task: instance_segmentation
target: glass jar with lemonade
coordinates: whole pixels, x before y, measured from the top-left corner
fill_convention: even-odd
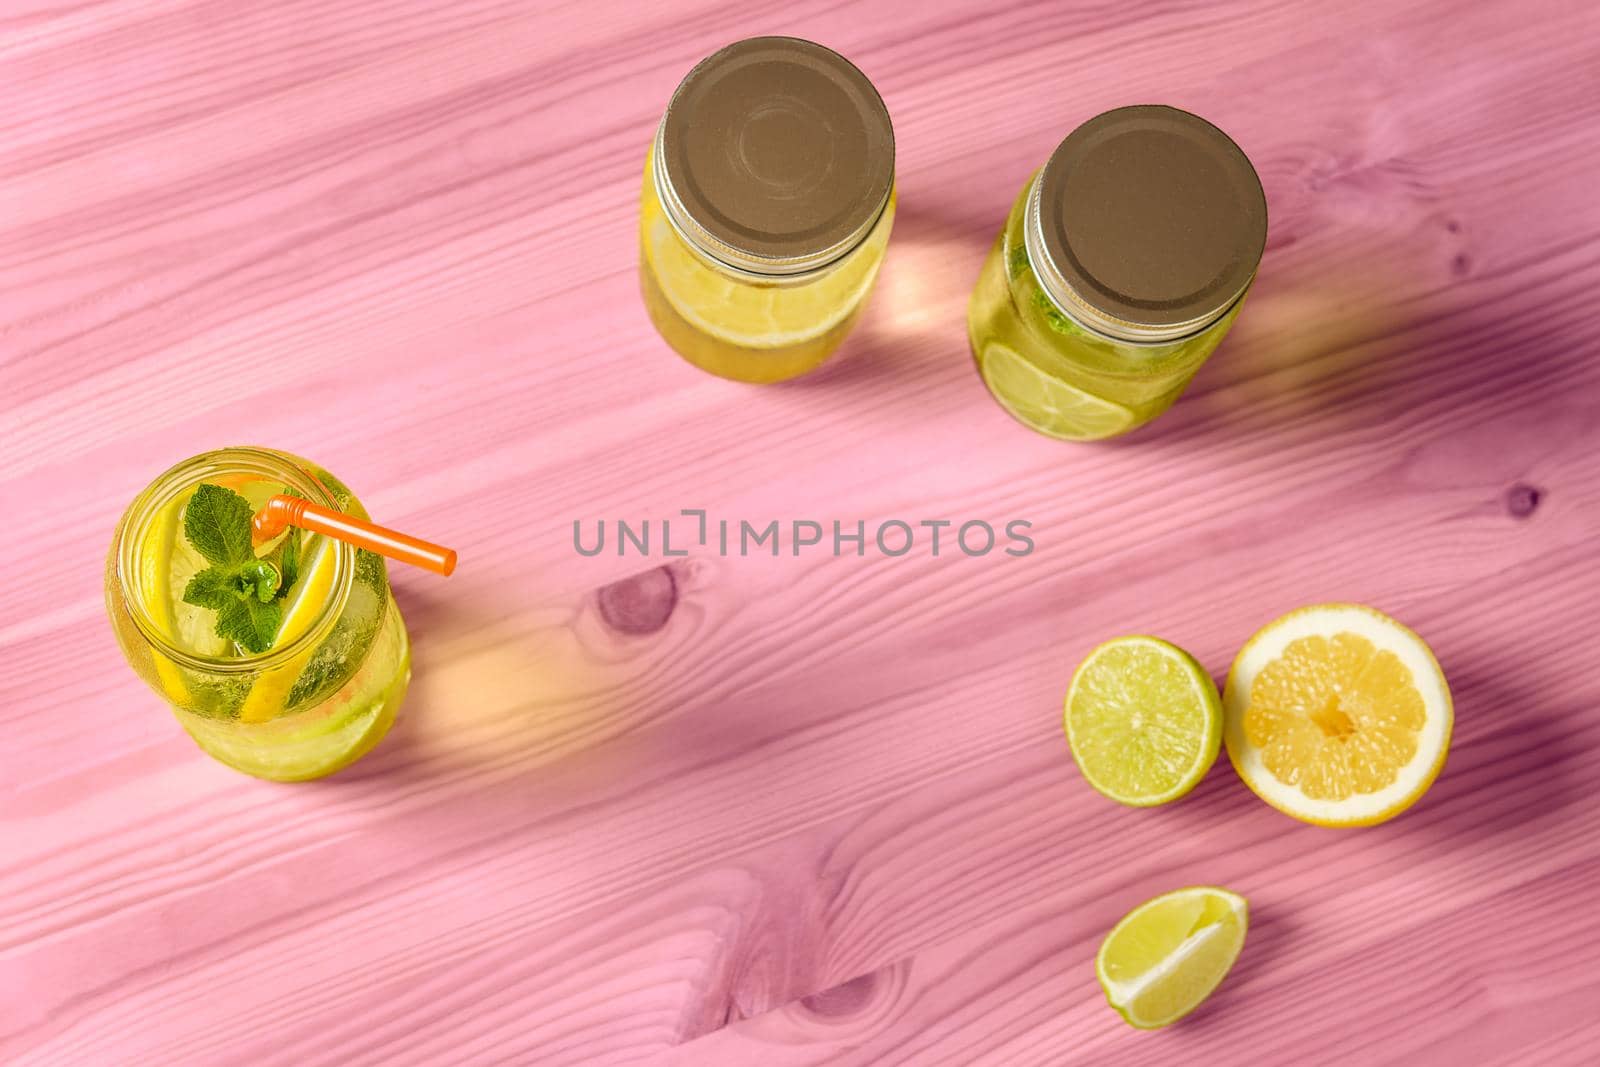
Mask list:
[[[869,80],[844,57],[815,43],[786,36],[742,40],[711,55],[691,70],[672,95],[646,163],[641,200],[641,281],[646,307],[659,334],[688,362],[726,379],[762,383],[793,378],[817,367],[834,352],[852,328],[873,286],[887,245],[894,214],[894,137],[886,107]]]
[[[1168,409],[1228,331],[1254,278],[1267,233],[1266,205],[1260,182],[1248,158],[1221,130],[1192,114],[1161,105],[1115,109],[1089,120],[1068,136],[1020,193],[980,275],[968,309],[969,342],[980,373],[991,394],[1014,418],[1040,433],[1064,439],[1093,440],[1129,432]]]
[[[330,774],[362,756],[386,734],[406,691],[411,673],[408,634],[392,597],[383,556],[324,534],[288,528],[260,546],[252,542],[252,517],[280,494],[362,521],[367,514],[350,490],[328,471],[286,453],[241,446],[209,452],[179,464],[158,478],[127,507],[114,538],[105,571],[106,602],[113,630],[130,666],[170,705],[183,727],[207,754],[244,773],[275,780],[301,780]]]

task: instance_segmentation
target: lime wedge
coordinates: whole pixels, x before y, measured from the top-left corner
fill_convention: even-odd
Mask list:
[[[1176,890],[1143,903],[1121,919],[1104,940],[1096,958],[1096,975],[1111,1006],[1132,1026],[1143,1029],[1161,1028],[1187,1015],[1209,997],[1231,969],[1243,945],[1248,925],[1248,907],[1245,899],[1225,889],[1203,886]]]
[[[1113,436],[1132,428],[1136,421],[1133,411],[1092,394],[1046,373],[1004,343],[992,342],[984,348],[978,363],[985,383],[998,402],[1017,420],[1040,433],[1066,440],[1093,440]]]
[[[302,573],[288,600],[274,646],[281,646],[298,638],[318,619],[330,594],[336,559],[336,547],[325,537],[321,537],[309,553]],[[287,696],[316,650],[314,644],[281,666],[262,673],[253,683],[240,711],[240,720],[249,723],[265,722],[280,715],[286,710]]]
[[[1116,638],[1095,648],[1076,670],[1065,703],[1065,729],[1074,758],[1088,783],[1102,794],[1121,803],[1142,807],[1167,803],[1189,792],[1204,776],[1218,756],[1223,724],[1220,699],[1211,678],[1192,656],[1168,642],[1147,635]]]

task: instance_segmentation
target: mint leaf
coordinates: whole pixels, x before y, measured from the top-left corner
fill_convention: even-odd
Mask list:
[[[1014,279],[1020,277],[1025,270],[1030,269],[1025,245],[1017,244],[1011,249],[1007,264],[1009,276]]]
[[[276,567],[268,560],[257,559],[243,565],[240,571],[239,583],[241,592],[247,597],[254,596],[260,603],[269,603],[275,599],[280,586],[280,576]]]
[[[213,484],[201,483],[185,507],[184,530],[187,540],[209,563],[221,566],[244,564],[253,558],[251,531],[252,510],[247,500],[236,492]]]
[[[277,602],[263,603],[254,597],[246,598],[242,597],[217,610],[217,633],[236,642],[251,653],[262,653],[270,648],[282,621],[282,607]]]
[[[302,531],[296,527],[289,527],[280,544],[268,558],[275,561],[282,580],[275,595],[279,599],[286,597],[298,578],[302,546]],[[303,494],[289,486],[283,486],[279,495],[301,498],[305,498]]]
[[[236,577],[221,567],[212,567],[195,574],[188,583],[183,594],[183,601],[192,605],[217,610],[237,598]]]
[[[269,561],[257,560],[239,567],[215,566],[195,574],[186,586],[183,598],[186,603],[213,610],[217,613],[215,631],[222,638],[232,641],[252,653],[261,653],[269,649],[282,623],[282,608],[275,598],[278,587],[278,572]]]
[[[291,527],[277,552],[277,567],[281,580],[276,593],[277,599],[285,597],[298,578],[299,566],[301,530]]]

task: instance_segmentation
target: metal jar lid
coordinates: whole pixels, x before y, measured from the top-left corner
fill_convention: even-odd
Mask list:
[[[679,84],[662,119],[654,147],[656,187],[667,217],[692,244],[729,267],[761,275],[792,275],[823,267],[852,250],[873,227],[886,205],[894,179],[894,138],[888,112],[871,82],[845,58],[818,44],[791,37],[757,37],[733,43],[701,61]]]
[[[1088,327],[1115,338],[1137,342],[1167,342],[1201,330],[1225,314],[1253,279],[1265,245],[1267,224],[1265,196],[1255,170],[1241,149],[1222,131],[1195,115],[1168,106],[1140,105],[1108,111],[1079,126],[1057,147],[1035,182],[1025,218],[1025,241],[1029,259],[1046,292],[1070,315]]]

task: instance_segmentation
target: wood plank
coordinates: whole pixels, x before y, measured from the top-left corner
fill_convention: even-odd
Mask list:
[[[1582,1062],[1592,1044],[1600,803],[1583,784],[1600,771],[1599,684],[1581,642],[1598,592],[1600,219],[1592,199],[1600,21],[1589,4],[1151,4],[512,3],[103,1],[0,12],[0,337],[0,499],[21,548],[0,604],[0,1004],[0,1061],[15,1062],[906,1064],[1217,1061]],[[190,453],[246,439],[311,455],[353,484],[376,516],[459,546],[463,567],[450,581],[394,575],[416,650],[416,682],[396,734],[354,770],[322,784],[277,788],[206,761],[122,663],[104,623],[98,575],[117,513],[155,473]],[[1173,413],[1124,442],[1074,448],[1028,435],[992,405],[972,371],[961,327],[967,293],[1011,197],[1070,126],[1102,108],[1149,98],[1188,106],[1233,132],[1261,169],[1273,219],[1268,254],[1240,325]],[[901,214],[878,294],[840,359],[809,380],[761,391],[709,379],[669,355],[635,295],[635,207],[644,147],[673,83],[726,39],[775,30],[820,38],[855,58],[882,89],[897,125]],[[1250,631],[1283,610],[1322,599],[1366,600],[1401,616],[1432,642],[1456,689],[1459,734],[1445,775],[1415,813],[1371,832],[1327,833],[1284,820],[1218,767],[1192,799],[1152,813],[1115,809],[1077,778],[1059,731],[1060,697],[1076,658],[1114,632],[1152,630],[1183,643],[1218,675]],[[1196,881],[1221,881],[1251,896],[1257,921],[1238,972],[1203,1012],[1164,1035],[1129,1032],[1101,1002],[1089,964],[1103,931],[1138,899]],[[733,520],[1028,519],[1039,549],[1030,556],[717,557],[577,556],[572,523],[663,518],[693,507]],[[603,608],[622,592],[656,608],[643,634],[621,632]]]

